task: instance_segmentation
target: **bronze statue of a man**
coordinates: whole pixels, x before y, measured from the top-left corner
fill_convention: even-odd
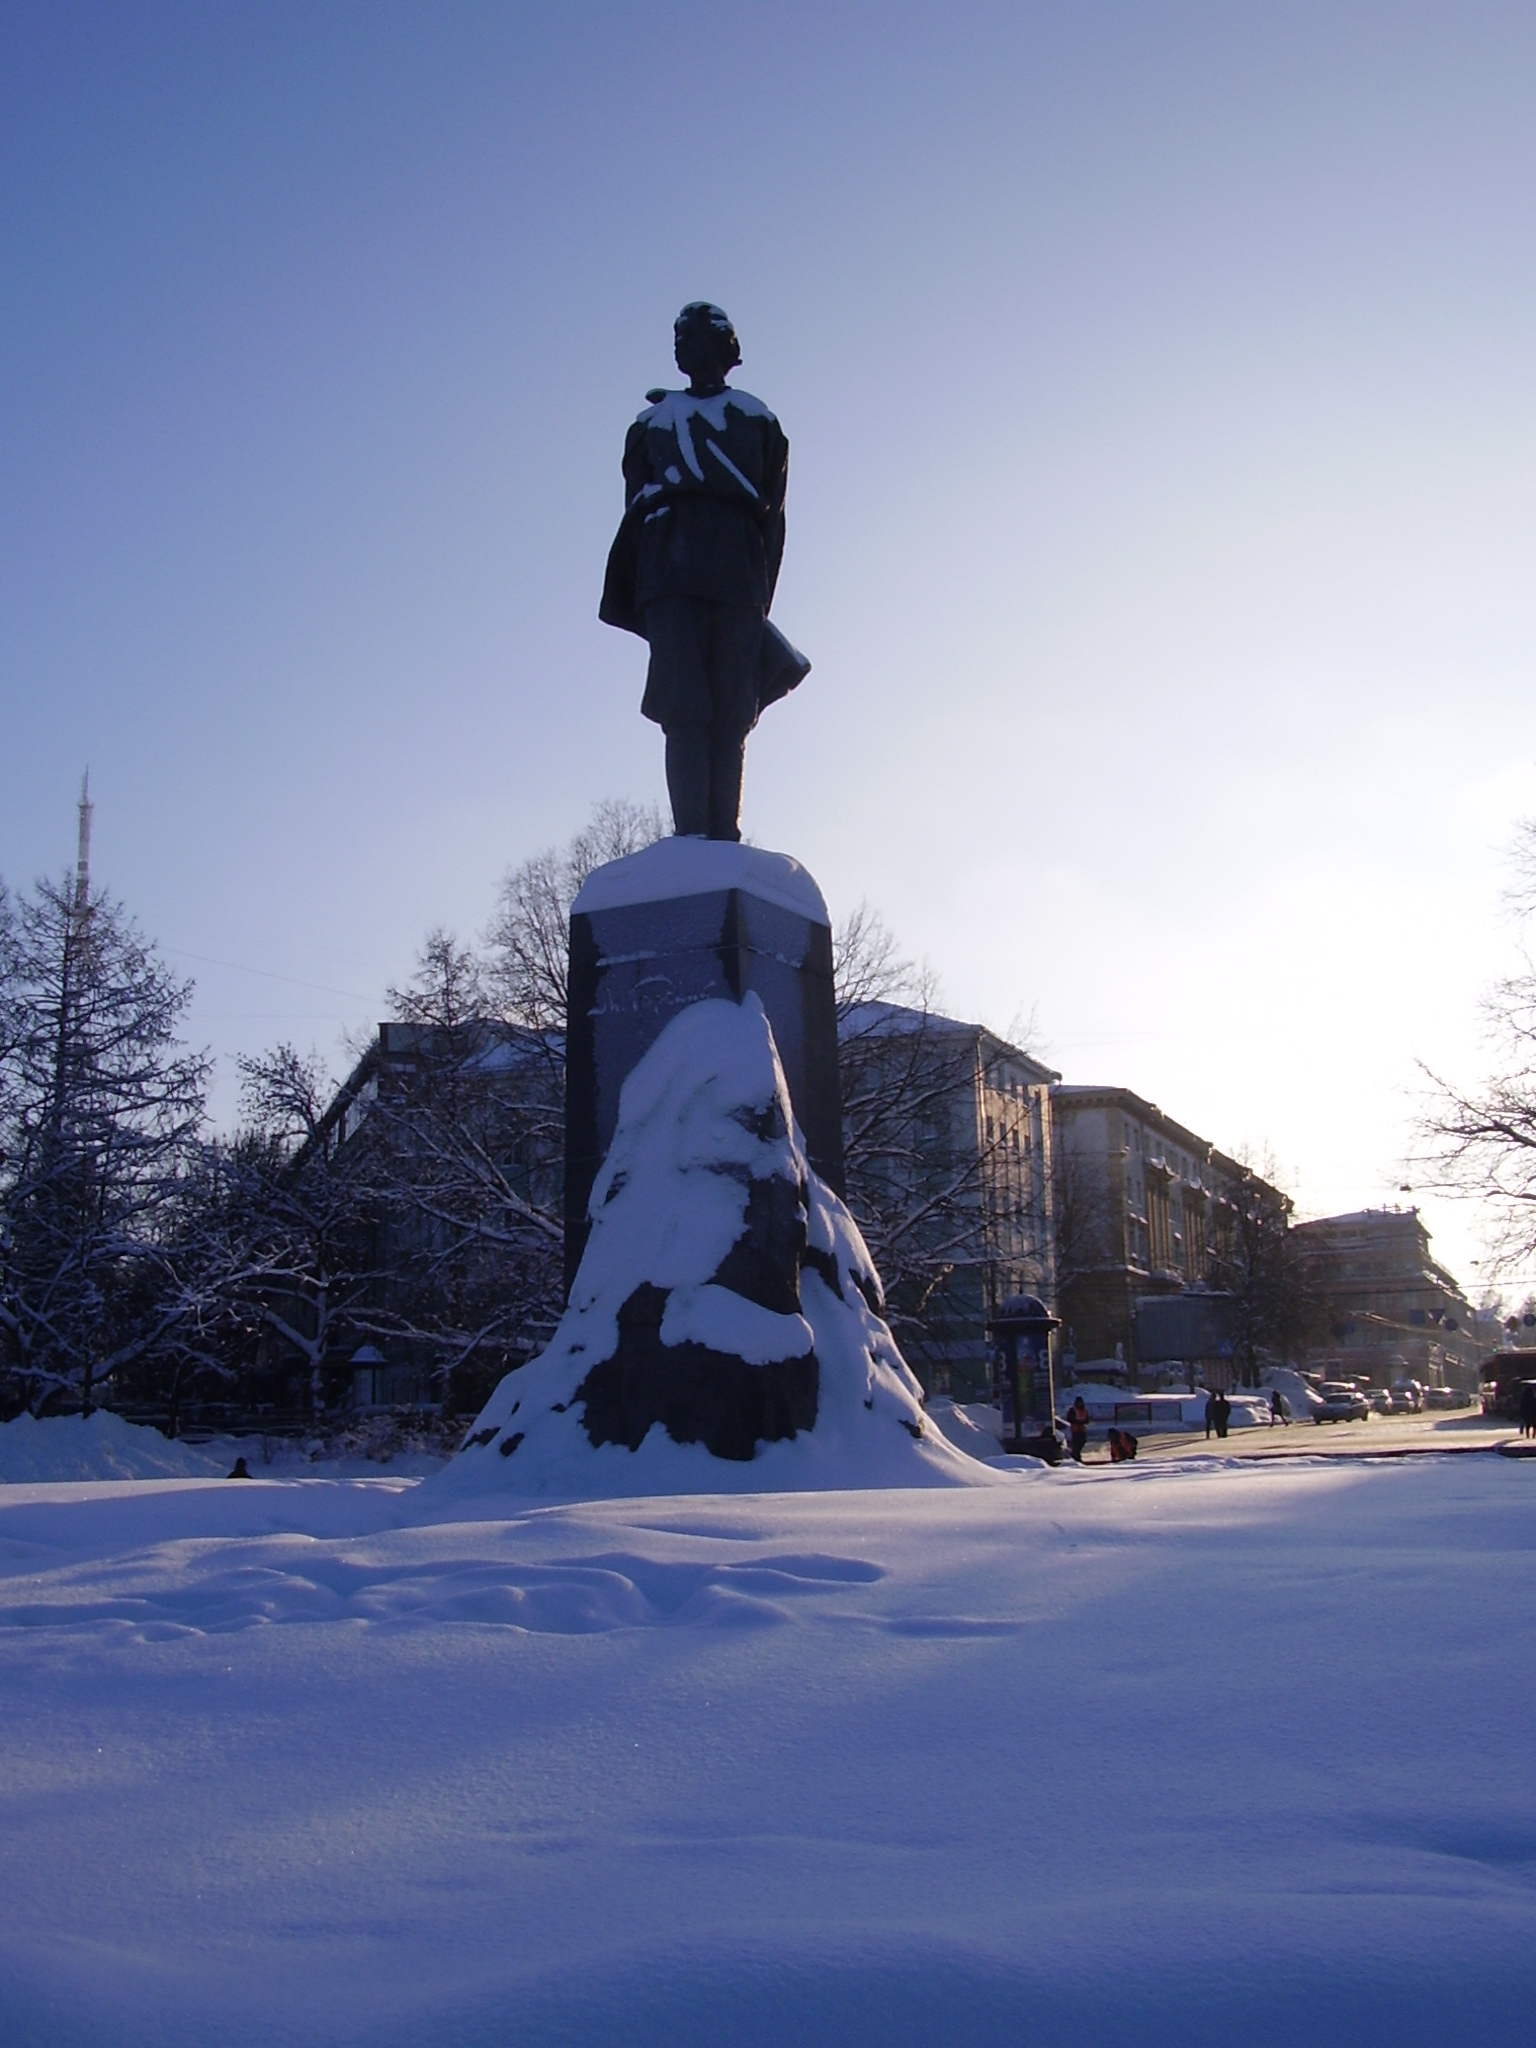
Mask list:
[[[759,400],[725,382],[741,358],[735,330],[720,307],[692,301],[675,321],[675,361],[689,381],[685,391],[654,391],[628,433],[623,454],[626,513],[610,553],[600,616],[605,622],[637,633],[649,642],[650,656],[642,712],[665,729],[667,782],[676,833],[737,841],[745,741],[762,708],[798,684],[810,666],[767,621],[783,550],[788,446],[777,419]]]

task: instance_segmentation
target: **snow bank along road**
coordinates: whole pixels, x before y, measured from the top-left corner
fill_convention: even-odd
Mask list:
[[[1493,1457],[1013,1474],[972,1489],[633,1500],[521,1511],[433,1502],[431,1485],[318,1481],[11,1487],[0,1496],[0,2034],[7,2044],[216,2044],[875,2043],[1525,2043],[1536,2037],[1536,1469]]]

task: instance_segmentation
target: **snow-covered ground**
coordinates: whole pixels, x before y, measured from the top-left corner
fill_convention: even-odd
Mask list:
[[[994,1474],[975,1487],[659,1498],[557,1506],[464,1502],[438,1482],[297,1480],[9,1487],[0,1492],[0,2011],[7,2048],[218,2044],[873,2043],[1525,2043],[1536,2007],[1536,1773],[1531,1766],[1536,1468],[1489,1455],[1380,1461],[1200,1457],[1197,1462]]]

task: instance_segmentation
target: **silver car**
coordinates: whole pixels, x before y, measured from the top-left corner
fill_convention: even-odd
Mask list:
[[[1313,1418],[1320,1425],[1325,1422],[1367,1420],[1371,1412],[1369,1401],[1354,1385],[1340,1382],[1325,1382],[1320,1389],[1321,1406]]]

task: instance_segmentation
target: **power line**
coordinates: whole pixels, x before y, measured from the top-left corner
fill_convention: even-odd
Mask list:
[[[379,1001],[378,996],[316,983],[281,973],[194,952],[188,949],[166,945],[163,950],[179,958],[217,966],[321,993],[326,993],[369,1004]]]

